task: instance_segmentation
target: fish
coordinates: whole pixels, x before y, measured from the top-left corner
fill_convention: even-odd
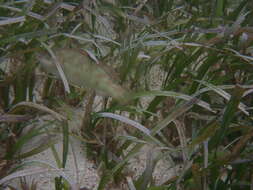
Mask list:
[[[107,97],[109,96],[115,99],[120,103],[124,103],[128,102],[129,92],[110,76],[112,74],[105,69],[100,65],[101,63],[98,64],[94,61],[84,52],[80,50],[71,48],[61,48],[53,50],[54,54],[55,54],[56,58],[60,64],[67,79],[70,84],[75,85],[81,88],[89,88],[95,90],[99,94]],[[40,53],[36,55],[41,65],[42,69],[48,73],[55,75],[57,78],[61,78],[53,58],[47,53]]]

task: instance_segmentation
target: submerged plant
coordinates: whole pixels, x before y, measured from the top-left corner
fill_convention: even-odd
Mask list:
[[[59,168],[66,166],[68,155],[69,136],[85,142],[87,149],[89,158],[94,159],[101,170],[101,179],[98,185],[98,190],[107,189],[113,183],[117,185],[124,182],[131,190],[180,189],[225,189],[252,189],[252,147],[252,84],[253,80],[252,57],[252,3],[246,0],[230,1],[221,0],[213,1],[199,1],[193,0],[185,1],[143,0],[139,1],[127,0],[90,0],[69,2],[29,1],[3,1],[0,6],[1,20],[0,37],[0,140],[2,145],[0,155],[0,182],[4,183],[18,176],[29,174],[33,170],[13,171],[9,166],[50,147],[54,151]],[[63,128],[51,131],[55,133],[62,132],[64,149],[61,162],[60,157],[52,147],[55,142],[51,141],[23,154],[19,154],[22,147],[32,139],[46,133],[41,129],[29,130],[27,134],[22,133],[30,123],[37,121],[45,114],[53,116],[53,120],[58,120]],[[63,103],[70,104],[71,97],[78,101],[72,104],[79,108],[83,99],[87,101],[81,124],[85,130],[75,134],[69,131],[66,118],[61,114],[68,111],[67,106],[59,108]],[[143,170],[135,176],[136,170],[131,171],[131,161],[140,156],[145,145],[149,147]],[[56,189],[65,189],[71,186],[77,188],[75,181],[68,178],[58,169],[53,168],[61,174],[55,180]],[[159,178],[168,177],[160,181],[156,179],[156,170],[162,160],[175,171],[168,170]],[[114,104],[106,98],[96,107],[96,95],[93,91],[106,97],[111,97],[119,102]],[[61,80],[55,82],[54,77],[49,77],[36,69],[38,65]],[[80,87],[91,93],[87,97],[78,91]],[[116,69],[119,75],[118,79],[114,79],[112,68]],[[48,44],[54,44],[54,48],[49,48]],[[41,46],[48,50],[43,52]],[[42,172],[48,171],[43,167]]]

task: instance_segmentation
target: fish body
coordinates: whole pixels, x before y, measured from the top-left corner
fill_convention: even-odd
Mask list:
[[[101,66],[93,61],[86,55],[80,51],[73,49],[64,48],[62,49],[56,49],[54,52],[57,59],[60,64],[67,79],[69,83],[80,87],[93,89],[100,94],[106,96],[110,96],[114,98],[120,102],[125,102],[128,98],[127,91],[116,82],[112,78],[109,73],[104,70]],[[49,55],[43,54],[38,54],[38,58],[41,63],[42,68],[47,72],[53,74],[58,77],[60,76],[56,66],[53,60]]]

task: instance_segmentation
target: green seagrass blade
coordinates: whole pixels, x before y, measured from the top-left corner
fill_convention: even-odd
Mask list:
[[[92,60],[84,53],[78,50],[74,49],[62,48],[64,49],[55,49],[54,53],[63,70],[66,77],[69,83],[80,87],[89,88],[93,89],[101,95],[110,96],[122,103],[126,103],[129,97],[129,93],[114,80],[113,80],[108,71],[98,64],[97,64]],[[49,55],[45,54],[40,54],[37,56],[41,64],[42,68],[47,72],[55,75],[59,78],[59,73],[55,64],[53,60]]]

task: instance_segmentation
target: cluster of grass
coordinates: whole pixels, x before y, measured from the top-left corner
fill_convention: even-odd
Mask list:
[[[20,177],[53,170],[59,172],[59,177],[55,179],[55,189],[79,189],[74,180],[67,178],[62,170],[66,165],[68,155],[69,137],[77,137],[87,143],[89,156],[103,166],[98,189],[105,189],[107,184],[112,182],[119,183],[125,180],[131,190],[214,189],[253,190],[252,146],[253,126],[252,116],[253,68],[252,44],[253,38],[252,13],[253,3],[248,0],[225,1],[185,0],[178,1],[170,0],[118,0],[68,1],[16,0],[10,1],[0,0],[0,144],[0,185],[4,187],[9,180]],[[74,85],[68,84],[68,73],[60,73],[61,80],[56,80],[47,74],[41,81],[42,72],[37,69],[44,62],[39,59],[47,52],[54,61],[60,60],[55,49],[66,48],[66,55],[69,49],[82,49],[94,64],[98,59],[100,64],[116,71],[117,76],[107,79],[85,72],[80,75],[91,75],[85,78],[90,84],[105,83],[102,90],[108,91],[110,96],[116,97],[117,101],[105,97],[101,110],[95,112],[92,108],[96,91],[101,90],[94,86],[84,92]],[[71,134],[68,129],[68,120],[56,111],[61,102],[77,107],[84,98],[86,102],[85,113],[82,119],[81,134]],[[148,160],[144,172],[137,179],[127,175],[127,165],[129,160],[138,154],[144,145],[148,145],[159,151]],[[43,151],[49,147],[55,152],[58,168],[45,163],[41,169],[22,169],[24,164],[19,164],[21,160]],[[152,176],[155,166],[161,158],[169,160],[172,166],[180,161],[181,168],[175,176],[160,184],[155,184]],[[63,136],[63,156],[58,155],[54,149],[55,140],[42,144],[27,152],[21,152],[22,147],[36,137],[61,132]],[[51,130],[44,126],[22,133],[27,127],[45,114],[51,114],[60,128]],[[114,129],[123,124],[127,125],[127,135],[117,136]],[[111,89],[112,85],[116,85],[115,89],[126,89],[130,92],[117,98]],[[36,189],[36,182],[29,186],[23,183],[22,189]],[[155,91],[151,83],[161,77]],[[154,68],[159,68],[159,73],[151,74]],[[129,126],[134,130],[128,130]],[[69,62],[73,61],[70,56]]]

